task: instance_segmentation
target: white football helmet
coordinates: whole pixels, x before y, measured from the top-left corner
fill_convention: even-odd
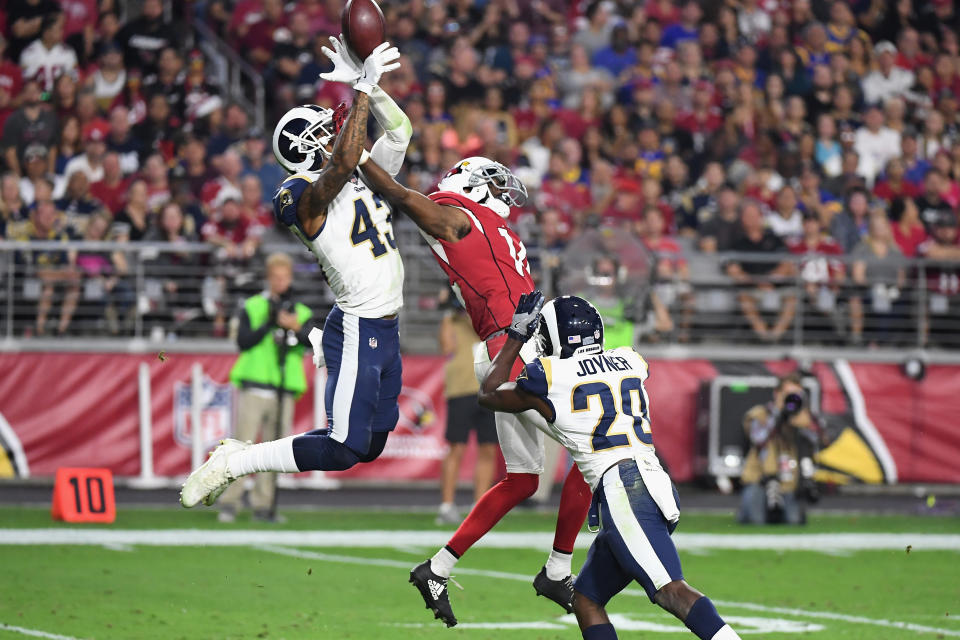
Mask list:
[[[325,159],[330,155],[325,146],[333,140],[346,114],[346,106],[341,104],[335,110],[314,105],[304,105],[292,108],[282,117],[276,126],[273,135],[273,150],[278,161],[289,173],[314,172],[319,171]]]
[[[439,182],[438,190],[461,194],[478,203],[488,207],[503,218],[509,217],[511,206],[521,206],[526,202],[527,192],[522,182],[504,165],[484,157],[469,157],[458,162]],[[490,188],[491,184],[496,189],[496,193]]]

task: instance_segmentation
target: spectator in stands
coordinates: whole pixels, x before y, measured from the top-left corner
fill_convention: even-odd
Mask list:
[[[83,152],[82,132],[78,118],[72,114],[60,119],[61,129],[57,148],[56,165],[53,173],[59,176],[65,176],[68,163]]]
[[[226,107],[223,122],[223,126],[211,132],[207,144],[207,158],[215,159],[232,146],[243,141],[250,129],[248,114],[238,104],[231,104]]]
[[[228,186],[220,190],[212,204],[214,213],[201,230],[201,234],[204,240],[220,248],[218,259],[225,261],[234,261],[245,262],[255,255],[258,243],[253,221],[243,216],[241,190]]]
[[[6,234],[0,236],[10,238],[14,235],[11,233],[11,224],[26,221],[29,217],[29,210],[20,193],[20,180],[15,174],[8,172],[0,176],[0,217],[1,223],[6,229]]]
[[[766,217],[767,227],[776,235],[786,242],[786,241],[799,239],[804,233],[803,217],[799,209],[796,194],[792,186],[786,185],[777,193],[775,207]]]
[[[57,228],[57,213],[52,200],[37,201],[29,222],[16,239],[25,242],[44,242],[53,241],[63,243],[64,249],[48,249],[26,250],[23,254],[32,274],[40,283],[40,295],[37,305],[37,315],[33,330],[37,336],[45,335],[48,329],[47,322],[54,300],[55,293],[59,291],[62,298],[59,321],[56,328],[56,334],[63,336],[68,330],[79,298],[80,282],[76,266],[76,251],[68,248],[69,235],[64,231]]]
[[[920,214],[920,218],[926,227],[928,232],[932,235],[934,221],[940,219],[943,214],[953,214],[953,209],[943,197],[943,193],[946,189],[947,183],[945,177],[938,169],[932,168],[927,173],[923,182],[923,192],[916,201]]]
[[[241,179],[241,213],[242,217],[250,221],[254,226],[262,230],[270,227],[274,224],[273,211],[272,207],[264,202],[263,189],[259,179],[255,174],[246,174]],[[256,230],[252,232],[260,235],[261,231]]]
[[[106,142],[109,131],[109,126],[105,120],[97,119],[84,125],[82,135],[84,146],[84,153],[70,160],[65,167],[64,176],[68,181],[75,172],[82,172],[88,177],[88,182],[98,182],[104,178],[103,159],[106,152]]]
[[[37,199],[42,188],[41,184],[48,185],[55,191],[59,191],[59,185],[62,181],[48,171],[49,164],[48,160],[49,150],[41,144],[31,144],[24,153],[24,166],[25,174],[20,180],[20,195],[28,205],[32,205]]]
[[[869,232],[850,254],[856,259],[852,266],[851,277],[854,287],[850,302],[851,340],[855,345],[866,344],[877,345],[880,341],[889,342],[907,310],[903,308],[910,303],[901,296],[905,285],[904,255],[898,247],[891,232],[890,225],[885,213],[881,208],[870,213]]]
[[[916,257],[917,248],[928,239],[927,232],[920,218],[919,210],[913,198],[896,198],[891,202],[889,214],[892,225],[892,235],[903,255],[909,258]]]
[[[861,188],[854,188],[848,192],[843,210],[831,218],[827,227],[831,235],[843,248],[845,252],[849,252],[856,246],[867,231],[869,207],[869,198],[866,190]]]
[[[741,308],[756,337],[765,342],[778,342],[793,322],[796,308],[796,297],[791,293],[777,290],[777,285],[794,274],[793,264],[788,261],[765,260],[756,262],[741,260],[727,264],[727,273],[742,290],[738,297]],[[756,201],[746,201],[741,208],[742,234],[731,248],[737,253],[754,253],[771,257],[782,254],[786,248],[782,240],[765,227],[761,206]],[[769,324],[761,315],[761,308],[765,310],[778,310],[775,320]]]
[[[125,178],[121,168],[120,156],[115,152],[109,152],[104,155],[103,164],[104,175],[103,179],[90,185],[90,195],[102,203],[112,216],[117,215],[123,208],[125,199],[132,180],[131,178]]]
[[[207,164],[206,149],[202,140],[197,136],[189,134],[181,142],[178,154],[181,162],[174,168],[173,173],[177,178],[186,182],[191,192],[197,194],[201,194],[204,187],[207,183],[216,179],[216,174],[213,168]]]
[[[715,213],[698,228],[698,237],[697,248],[704,253],[729,252],[742,233],[742,227],[740,220],[739,197],[731,185],[724,185],[720,190],[717,197],[717,205]]]
[[[109,133],[106,139],[107,149],[118,154],[121,170],[126,176],[138,171],[140,164],[140,157],[143,143],[132,132],[130,110],[122,104],[111,108],[109,115]]]
[[[899,155],[901,146],[900,134],[884,125],[884,116],[882,110],[876,106],[868,108],[864,121],[864,125],[855,132],[854,148],[859,156],[861,162],[857,172],[871,185],[876,177],[889,160]]]
[[[262,9],[259,20],[252,23],[246,33],[240,41],[240,47],[247,59],[258,69],[264,69],[273,57],[273,52],[278,43],[289,38],[288,20],[282,0],[263,0]]]
[[[123,65],[123,58],[121,48],[114,41],[110,40],[100,45],[98,52],[98,64],[89,81],[93,87],[93,91],[99,107],[102,111],[108,111],[121,94],[126,83],[126,71]]]
[[[22,165],[27,147],[36,144],[48,149],[56,144],[58,127],[56,118],[52,112],[43,105],[40,84],[35,80],[26,80],[21,97],[21,106],[6,120],[0,145],[4,150],[4,156],[7,166],[17,174],[23,174]],[[56,154],[47,154],[47,172],[53,172],[56,164]]]
[[[914,198],[920,195],[920,190],[917,184],[909,182],[905,179],[906,170],[903,160],[898,157],[888,161],[885,171],[879,178],[873,189],[873,195],[890,203],[896,198]]]
[[[166,46],[159,53],[156,73],[144,77],[143,84],[143,90],[150,97],[159,93],[166,97],[172,117],[179,121],[183,121],[185,108],[184,99],[184,84],[186,75],[183,70],[183,60],[178,50],[173,46]]]
[[[24,49],[20,57],[20,64],[25,78],[36,79],[45,91],[51,91],[57,78],[61,75],[73,72],[77,67],[77,59],[74,50],[63,44],[63,35],[64,19],[62,13],[49,13],[43,16],[40,37]]]
[[[148,194],[148,203],[151,211],[157,211],[171,200],[172,192],[169,179],[169,172],[161,154],[154,154],[147,158],[142,176],[146,179]],[[196,231],[191,227],[190,232]]]
[[[21,52],[33,41],[40,37],[44,16],[61,12],[59,5],[55,0],[24,0],[19,2],[12,2],[7,6],[6,25],[9,25],[10,42],[9,57],[14,60],[19,60]]]
[[[152,154],[159,153],[165,162],[172,159],[174,155],[173,135],[180,123],[171,112],[170,105],[165,95],[159,93],[150,96],[147,102],[147,117],[133,128],[133,135],[140,143],[140,162],[144,162],[146,157]]]
[[[133,311],[134,293],[130,285],[124,278],[130,271],[126,255],[121,251],[103,251],[81,250],[77,257],[77,266],[87,292],[85,299],[94,299],[95,307],[87,311],[86,317],[102,318],[109,335],[117,336],[120,330],[120,320],[128,320],[129,312]],[[82,239],[88,242],[100,242],[118,239],[114,233],[112,238],[108,236],[112,224],[110,215],[102,210],[91,215]],[[79,172],[76,176],[83,177]]]
[[[137,242],[144,240],[153,225],[153,216],[148,200],[148,189],[145,181],[139,179],[132,182],[127,193],[126,201],[124,207],[115,217],[115,224],[120,225],[126,225],[126,235],[130,241]]]
[[[90,195],[90,184],[85,172],[77,171],[69,175],[64,196],[54,202],[58,212],[62,217],[66,228],[74,238],[84,235],[87,226],[91,217],[97,213],[107,213],[103,204]]]
[[[909,70],[896,66],[897,48],[891,41],[880,41],[874,47],[874,54],[878,63],[878,68],[864,77],[861,83],[865,102],[874,105],[880,104],[889,97],[903,95],[910,90],[914,83],[914,74]]]
[[[272,198],[274,187],[278,185],[286,178],[287,174],[277,163],[272,153],[268,150],[263,131],[259,128],[253,127],[247,132],[245,141],[243,145],[243,175],[251,174],[256,176],[262,188],[262,196],[264,204],[269,204]]]
[[[838,299],[845,277],[845,264],[836,257],[844,254],[843,248],[831,238],[823,234],[820,219],[817,213],[809,212],[803,215],[803,233],[801,237],[788,240],[788,248],[792,254],[803,256],[799,265],[800,275],[807,300],[805,307],[818,312],[817,323],[822,325],[822,315],[832,320],[838,309]],[[833,323],[829,321],[824,336],[833,334]],[[809,319],[805,324],[809,330],[818,328],[823,331],[824,327],[811,327]]]
[[[582,45],[590,58],[598,51],[609,44],[611,32],[614,26],[611,9],[611,3],[603,2],[592,2],[587,8],[585,13],[586,23],[584,27],[577,32],[573,39],[574,43]]]
[[[953,212],[941,211],[932,222],[932,230],[930,239],[918,247],[918,256],[937,262],[924,268],[928,293],[928,342],[937,346],[956,348],[960,343],[957,337],[957,311],[960,307],[960,244],[958,244],[958,218]]]
[[[116,42],[123,48],[124,58],[124,65],[127,69],[136,68],[145,76],[155,72],[160,52],[165,48],[177,45],[177,37],[171,26],[164,22],[162,0],[143,0],[140,7],[141,12],[138,18],[126,24],[116,35]]]

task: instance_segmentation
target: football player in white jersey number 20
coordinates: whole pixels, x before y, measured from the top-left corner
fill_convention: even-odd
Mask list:
[[[312,470],[342,470],[378,458],[398,420],[398,398],[401,387],[401,358],[399,348],[398,313],[402,305],[403,265],[393,237],[390,206],[368,187],[359,167],[370,160],[392,175],[399,173],[412,132],[409,118],[377,84],[382,74],[399,67],[399,51],[387,43],[380,44],[362,63],[354,59],[340,39],[332,38],[333,50],[323,48],[335,67],[321,78],[351,84],[356,92],[349,113],[343,104],[335,110],[310,105],[293,108],[277,124],[272,141],[277,159],[292,175],[279,186],[274,199],[274,215],[313,252],[337,301],[321,331],[311,330],[315,365],[328,367],[324,401],[329,422],[325,428],[270,442],[255,444],[225,439],[208,460],[188,477],[181,493],[181,503],[188,508],[202,502],[209,506],[237,478],[256,472],[296,472]],[[364,149],[369,111],[385,131],[369,153]]]
[[[495,411],[516,413],[537,410],[548,422],[553,436],[569,451],[594,493],[589,520],[592,527],[601,526],[574,585],[574,609],[584,640],[610,640],[618,638],[604,608],[607,602],[634,580],[642,585],[651,601],[674,614],[701,640],[731,640],[740,638],[723,620],[710,600],[684,582],[679,557],[670,536],[679,521],[676,490],[654,453],[648,398],[644,385],[649,370],[646,362],[633,348],[603,349],[603,323],[597,311],[588,301],[571,295],[557,298],[544,305],[542,293],[536,291],[522,296],[510,326],[506,343],[494,360],[480,388],[479,403]],[[510,371],[524,343],[534,335],[542,356],[527,364],[514,383],[508,383]]]

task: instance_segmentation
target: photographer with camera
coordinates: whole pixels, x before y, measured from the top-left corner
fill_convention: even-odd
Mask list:
[[[247,299],[239,315],[237,342],[241,353],[230,374],[230,381],[239,388],[238,415],[234,437],[244,441],[270,441],[291,435],[294,401],[304,393],[307,383],[303,367],[303,356],[309,343],[307,334],[313,326],[310,309],[294,300],[292,295],[293,263],[286,254],[273,253],[266,260],[267,290]],[[276,522],[276,474],[270,473],[256,475],[250,499],[254,520]],[[221,522],[233,522],[242,499],[244,482],[236,482],[231,485],[219,500],[221,508],[218,518]]]
[[[813,478],[814,466],[812,459],[820,441],[820,427],[805,402],[805,392],[800,374],[792,373],[780,378],[774,390],[772,402],[752,407],[745,415],[743,423],[750,445],[741,476],[743,486],[739,519],[741,523],[756,524],[779,523],[804,524],[806,520],[805,502],[814,502],[819,498]]]

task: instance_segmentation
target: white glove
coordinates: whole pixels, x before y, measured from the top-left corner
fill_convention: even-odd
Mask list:
[[[363,63],[362,75],[353,85],[354,89],[369,95],[373,89],[378,83],[383,74],[396,69],[401,66],[398,60],[400,56],[398,49],[387,42],[383,42],[375,48]]]
[[[334,65],[334,70],[319,74],[320,78],[332,82],[339,82],[352,85],[362,76],[363,70],[362,65],[353,55],[347,46],[343,43],[341,34],[340,38],[329,37],[333,50],[323,46],[321,50]]]
[[[313,351],[312,359],[315,366],[319,369],[326,366],[325,360],[322,347],[322,330],[317,327],[313,327],[308,334],[308,339],[312,347]]]

